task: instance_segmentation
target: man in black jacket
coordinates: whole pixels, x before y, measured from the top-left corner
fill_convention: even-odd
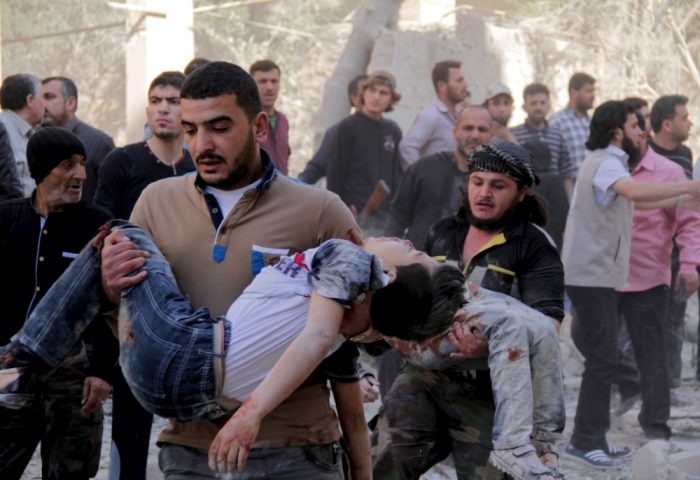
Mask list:
[[[18,332],[37,304],[85,245],[112,216],[108,212],[80,201],[82,185],[85,180],[85,147],[73,133],[61,128],[49,127],[41,130],[30,138],[27,149],[29,171],[37,186],[30,198],[9,201],[0,205],[0,262],[12,270],[12,281],[6,283],[0,291],[0,302],[4,308],[3,320],[0,324],[0,342],[5,343]],[[0,477],[4,480],[19,480],[39,441],[42,445],[43,479],[69,478],[85,480],[96,474],[100,456],[103,416],[101,407],[110,393],[112,370],[118,355],[117,341],[101,321],[61,366],[44,382],[37,386],[36,396],[27,399],[17,411],[0,407]]]
[[[491,114],[482,106],[469,106],[459,114],[453,133],[457,148],[451,152],[441,152],[423,157],[408,168],[403,177],[392,202],[389,217],[384,226],[384,235],[409,239],[417,249],[421,250],[430,226],[439,220],[457,214],[462,198],[459,188],[465,181],[469,159],[476,148],[489,142],[493,138]]]
[[[557,328],[564,316],[564,272],[556,247],[541,227],[546,221],[546,208],[542,202],[527,191],[537,180],[531,169],[531,154],[518,145],[502,140],[495,140],[477,150],[489,158],[478,169],[472,164],[462,207],[457,215],[438,221],[430,230],[424,246],[425,253],[462,268],[468,280],[490,290],[509,295],[550,317]],[[405,478],[416,478],[452,452],[458,478],[500,478],[498,471],[487,465],[492,443],[493,416],[495,408],[487,363],[488,345],[468,330],[456,328],[450,338],[463,356],[473,362],[464,369],[453,368],[438,372],[406,365],[385,399],[378,426],[388,439],[381,449],[374,465],[374,480]],[[556,467],[558,452],[549,444],[533,441],[538,455],[549,468]]]

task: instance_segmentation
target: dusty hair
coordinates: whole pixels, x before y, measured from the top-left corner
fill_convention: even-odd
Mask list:
[[[423,264],[412,264],[398,267],[396,281],[374,293],[370,310],[373,326],[385,335],[394,337],[404,340],[421,342],[442,333],[449,328],[458,309],[465,303],[464,294],[465,277],[459,269],[450,265],[439,265],[431,275]]]

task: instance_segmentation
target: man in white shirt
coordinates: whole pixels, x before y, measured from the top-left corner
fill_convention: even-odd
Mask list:
[[[41,124],[45,111],[45,105],[41,93],[39,77],[27,74],[17,74],[6,77],[0,90],[0,105],[3,110],[0,114],[0,119],[6,126],[14,156],[17,169],[24,191],[24,197],[29,197],[36,186],[34,180],[31,178],[26,158],[26,149],[28,141],[35,128]]]
[[[468,94],[468,85],[461,68],[461,62],[453,60],[447,60],[436,63],[432,72],[432,79],[436,94],[436,98],[430,106],[418,114],[413,124],[404,137],[399,147],[405,166],[409,166],[425,156],[444,151],[452,151],[456,148],[453,133],[457,117],[457,105],[465,101]]]
[[[632,450],[607,444],[606,433],[610,426],[610,392],[617,365],[618,299],[615,289],[627,283],[631,245],[632,213],[634,208],[648,209],[686,206],[696,208],[697,202],[688,201],[683,195],[700,196],[700,181],[660,183],[637,182],[631,177],[627,160],[639,155],[641,131],[633,107],[623,102],[609,101],[597,108],[591,120],[590,132],[586,147],[590,152],[581,165],[567,222],[562,252],[567,292],[573,303],[572,339],[586,360],[572,437],[564,453],[565,457],[591,467],[602,469],[615,467],[613,459],[628,455]]]

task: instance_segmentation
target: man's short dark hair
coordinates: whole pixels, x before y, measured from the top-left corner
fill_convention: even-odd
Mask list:
[[[464,289],[465,277],[459,269],[450,265],[440,265],[431,275],[423,264],[412,264],[397,267],[396,281],[374,293],[370,310],[373,327],[385,335],[411,341],[422,341],[444,332],[451,325],[455,313],[464,303]]]
[[[245,70],[238,66],[227,62],[218,61],[209,63],[195,70],[185,81],[179,94],[182,99],[191,99],[195,100],[216,97],[224,95],[235,95],[237,104],[246,114],[249,121],[262,111],[262,107],[258,87],[254,80]]]
[[[40,82],[37,76],[26,74],[15,74],[5,78],[0,89],[0,107],[5,110],[18,111],[23,109],[26,104],[26,99],[29,94],[35,97],[40,97]]]
[[[645,100],[639,97],[629,97],[623,100],[627,104],[631,105],[634,110],[637,111],[644,107],[648,107],[648,102]]]
[[[77,109],[78,92],[77,88],[74,82],[70,79],[66,77],[57,76],[45,78],[41,81],[41,85],[44,85],[53,81],[59,81],[61,84],[62,93],[65,101],[72,97],[76,99],[76,107]]]
[[[595,111],[591,120],[589,137],[585,145],[588,150],[604,149],[608,147],[617,127],[623,129],[630,113],[634,114],[635,112],[631,105],[622,101],[609,101],[600,105]]]
[[[524,100],[528,96],[539,94],[546,94],[549,98],[550,92],[547,86],[543,84],[539,83],[534,83],[527,86],[526,87],[523,92],[523,96]]]
[[[590,75],[582,72],[579,72],[572,75],[570,79],[568,89],[569,91],[573,90],[578,91],[582,88],[587,84],[595,85],[596,79]]]
[[[255,72],[259,71],[265,73],[263,72],[268,72],[272,70],[277,70],[281,74],[281,69],[276,63],[268,59],[264,59],[266,60],[261,60],[257,61],[250,66],[249,72],[252,77]]]
[[[360,88],[360,83],[368,79],[369,75],[365,74],[360,74],[352,79],[348,84],[347,90],[348,98],[353,95],[358,95]]]
[[[436,63],[432,71],[432,80],[434,87],[437,93],[437,85],[439,81],[446,83],[448,83],[449,79],[449,69],[461,69],[461,62],[454,60],[446,60]]]
[[[688,102],[688,97],[681,95],[665,95],[656,100],[651,110],[650,121],[651,126],[654,132],[657,133],[661,130],[663,122],[666,120],[673,120],[676,115],[676,106],[685,106]]]
[[[172,86],[178,89],[181,89],[184,83],[186,76],[182,72],[174,71],[165,71],[160,74],[154,78],[149,87],[148,91],[149,95],[155,87],[160,86]]]
[[[639,126],[639,128],[643,131],[645,131],[646,127],[646,123],[644,118],[642,114],[637,110],[635,108],[635,115],[637,119]],[[629,105],[633,105],[631,103],[627,102]]]
[[[184,75],[189,76],[193,71],[202,66],[210,62],[210,60],[203,58],[195,58],[190,61],[187,65],[184,70]]]

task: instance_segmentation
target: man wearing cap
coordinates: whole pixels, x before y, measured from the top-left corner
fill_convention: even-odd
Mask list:
[[[102,225],[112,217],[108,212],[80,201],[82,186],[85,179],[85,147],[74,134],[63,128],[47,126],[30,137],[27,147],[28,168],[36,187],[29,198],[13,200],[0,204],[0,262],[7,266],[12,265],[12,281],[6,283],[0,291],[0,301],[5,308],[0,328],[0,342],[6,342],[18,332],[38,302]],[[38,386],[33,403],[18,405],[18,409],[0,408],[0,477],[4,480],[19,480],[40,441],[42,445],[43,479],[69,478],[86,479],[96,474],[100,455],[103,417],[101,406],[111,392],[110,379],[119,350],[116,340],[101,322],[96,322],[103,325],[97,325],[47,381]]]
[[[410,166],[421,158],[440,152],[454,150],[455,144],[452,133],[457,117],[458,111],[457,106],[466,100],[468,92],[468,85],[461,68],[461,62],[453,60],[447,60],[436,63],[432,71],[432,81],[436,94],[436,98],[430,106],[418,114],[403,140],[400,149],[405,165]]]
[[[359,111],[339,123],[335,133],[329,156],[327,179],[327,188],[340,196],[344,203],[358,216],[359,224],[365,236],[378,236],[387,217],[391,201],[397,189],[402,173],[399,146],[402,136],[400,128],[394,121],[384,118],[384,113],[393,111],[393,105],[399,101],[402,96],[396,92],[396,79],[391,73],[384,71],[375,71],[360,88],[361,106]],[[389,194],[376,200],[375,192],[382,181],[388,189]]]
[[[503,84],[496,82],[489,86],[483,106],[487,108],[493,119],[493,128],[494,138],[505,140],[510,142],[517,143],[516,138],[508,128],[508,123],[512,115],[513,105],[514,100],[510,89]]]
[[[476,149],[470,160],[468,181],[461,209],[457,215],[437,222],[429,231],[424,250],[433,257],[463,268],[468,280],[490,290],[509,295],[551,318],[557,329],[564,316],[564,271],[556,248],[541,227],[546,221],[546,210],[540,199],[528,191],[538,180],[531,168],[531,155],[523,147],[501,140],[495,140]],[[489,368],[487,363],[488,345],[469,331],[456,328],[450,339],[468,363],[443,371],[431,371],[407,364],[386,398],[379,423],[379,438],[387,437],[374,465],[374,479],[417,478],[437,462],[452,453],[458,478],[502,478],[502,474],[488,464],[494,420],[494,405]],[[558,454],[551,443],[532,441],[538,455],[548,467],[556,466]],[[535,410],[546,399],[534,398]]]

